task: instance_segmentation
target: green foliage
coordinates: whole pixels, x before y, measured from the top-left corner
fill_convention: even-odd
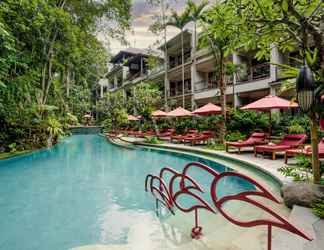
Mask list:
[[[148,57],[144,59],[145,62],[150,70],[154,70],[159,64],[160,66],[160,61],[158,57],[153,55],[149,55]]]
[[[280,1],[260,0],[256,1],[252,0],[231,0],[226,2],[236,13],[239,18],[237,25],[241,31],[239,33],[242,44],[247,50],[258,49],[256,57],[260,59],[269,57],[270,53],[270,48],[274,45],[278,47],[280,51],[287,52],[295,51],[300,48],[306,48],[301,51],[301,56],[305,58],[313,73],[315,78],[317,103],[309,115],[315,117],[324,114],[324,106],[319,102],[320,96],[324,94],[324,41],[321,26],[323,22],[324,10],[322,1],[314,0],[304,0],[298,1],[286,0]],[[297,68],[287,65],[280,65],[284,70],[284,75],[293,78],[299,73]],[[294,89],[294,81],[289,81],[290,83],[285,86],[286,89]]]
[[[140,115],[145,119],[150,119],[152,111],[160,104],[162,95],[158,87],[158,86],[151,82],[145,82],[147,83],[142,83],[137,85],[133,87],[131,92],[134,94],[132,96],[128,98],[127,102],[132,109],[139,115]]]
[[[11,143],[16,143],[18,147],[31,148],[45,146],[49,134],[59,134],[58,123],[63,123],[64,127],[71,122],[73,124],[78,123],[65,114],[70,113],[81,119],[84,114],[92,109],[91,98],[91,91],[102,76],[107,70],[108,53],[96,36],[96,31],[100,30],[102,34],[121,38],[125,30],[129,28],[131,0],[116,1],[112,0],[93,1],[79,0],[54,1],[40,0],[1,0],[0,5],[0,122],[1,126],[0,137],[0,144],[8,150]],[[54,116],[57,122],[51,121]],[[107,20],[115,20],[108,23]]]
[[[155,144],[161,144],[161,143],[156,136],[145,136],[145,141],[146,143]]]
[[[307,116],[299,114],[291,115],[290,112],[286,112],[282,113],[277,112],[272,114],[272,134],[277,136],[281,136],[288,133],[290,134],[299,133],[305,133],[309,134],[309,119]]]
[[[160,119],[156,121],[156,125],[158,130],[162,130],[170,128],[173,126],[172,121],[171,119]]]
[[[311,158],[303,155],[299,155],[295,157],[296,161],[296,164],[291,166],[287,166],[279,168],[278,171],[282,173],[283,175],[288,177],[292,177],[294,181],[310,181],[310,177],[312,173],[312,169]],[[324,164],[321,164],[321,175],[323,175],[324,171]]]
[[[301,125],[297,124],[295,125],[290,125],[288,128],[289,135],[290,134],[304,134],[306,131]]]
[[[13,153],[17,151],[16,146],[17,146],[16,143],[12,143],[8,145],[9,148],[11,153]]]
[[[48,117],[47,122],[47,129],[46,129],[49,134],[51,138],[54,138],[54,142],[58,142],[57,141],[59,137],[64,135],[63,127],[62,125],[56,118],[52,117]]]
[[[211,143],[207,145],[206,144],[205,148],[208,149],[219,151],[224,151],[225,149],[225,145],[222,143]]]
[[[186,130],[191,129],[195,129],[197,124],[195,120],[191,118],[181,118],[179,119],[174,119],[173,122],[173,126],[176,130],[177,135],[178,134],[182,134],[186,132]]]
[[[318,199],[313,202],[312,205],[312,209],[313,213],[322,219],[324,219],[324,199],[322,198],[323,199]]]
[[[269,126],[269,117],[268,115],[263,113],[264,112],[247,111],[237,110],[232,110],[229,115],[229,117],[227,123],[227,130],[232,131],[241,131],[245,136],[249,135],[252,131],[258,130],[267,131]],[[242,128],[244,128],[244,131],[242,131]]]
[[[198,129],[198,131],[211,130],[216,132],[219,131],[223,118],[223,117],[218,115],[216,116],[203,116],[195,118],[194,119],[194,127]]]
[[[233,131],[235,132],[231,132],[227,134],[225,138],[227,142],[228,141],[234,141],[243,140],[247,137],[245,135],[238,131]]]
[[[109,131],[114,130],[118,127],[122,125],[124,125],[128,123],[128,117],[126,104],[126,100],[122,92],[107,92],[103,98],[101,99],[97,105],[97,111],[100,112],[103,119],[103,123],[102,124],[105,128],[105,129]]]

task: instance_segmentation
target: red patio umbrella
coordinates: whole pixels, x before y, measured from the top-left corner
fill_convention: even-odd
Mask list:
[[[217,114],[221,114],[222,108],[212,103],[209,103],[193,111],[192,114],[201,115],[206,115]]]
[[[139,118],[132,115],[128,115],[128,120],[131,121],[138,121],[139,119]]]
[[[168,115],[166,112],[159,110],[155,110],[157,111],[152,112],[152,116],[156,118],[165,117]]]
[[[248,110],[265,111],[269,111],[270,125],[269,131],[271,136],[271,110],[274,109],[282,109],[297,108],[298,104],[279,97],[277,96],[269,95],[267,96],[247,105],[241,108],[243,110]]]
[[[174,110],[167,113],[167,116],[172,117],[187,117],[192,116],[192,113],[189,111],[181,107],[179,107]]]
[[[282,98],[281,98],[277,96],[269,95],[265,97],[260,99],[241,108],[243,110],[251,110],[268,111],[272,109],[280,109],[297,108],[298,106],[299,105],[295,102],[292,102]]]

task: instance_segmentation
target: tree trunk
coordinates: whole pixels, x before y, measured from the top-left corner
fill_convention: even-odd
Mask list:
[[[182,105],[184,109],[185,107],[185,78],[184,80],[185,74],[184,53],[183,31],[183,29],[181,29],[181,39],[182,55]]]
[[[225,74],[224,67],[224,55],[223,51],[220,51],[220,64],[219,77],[220,77],[219,81],[220,97],[220,102],[222,110],[223,121],[221,127],[221,139],[222,143],[225,143],[226,127],[226,119],[227,121],[226,112],[226,86],[224,74]]]
[[[168,103],[169,84],[168,83],[168,64],[167,45],[166,31],[165,18],[165,7],[164,0],[161,0],[162,19],[164,30],[163,34],[164,38],[164,67],[165,71],[164,76],[164,83],[165,91],[164,89],[165,107],[165,111],[167,111],[169,110]]]
[[[68,65],[66,69],[66,77],[65,82],[66,80],[65,84],[66,82],[65,86],[66,84],[66,96],[69,97],[70,93],[70,71],[71,73],[70,68],[70,66]]]
[[[194,87],[196,83],[197,79],[196,80],[196,75],[197,69],[196,71],[197,61],[196,53],[197,51],[197,21],[195,21],[194,24],[194,38],[193,55],[194,73],[191,75],[193,76],[191,80],[191,105],[192,111],[194,108]]]
[[[313,177],[313,181],[315,184],[319,184],[321,179],[320,168],[320,163],[318,155],[319,151],[318,150],[318,119],[317,119],[315,114],[312,114],[311,119],[310,125],[311,129],[311,135],[312,155],[312,159]]]

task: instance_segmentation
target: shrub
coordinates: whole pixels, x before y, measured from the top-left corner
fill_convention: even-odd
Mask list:
[[[17,151],[16,146],[17,146],[16,143],[12,143],[8,145],[9,148],[11,153],[13,153]]]
[[[160,119],[156,121],[156,125],[159,130],[162,130],[167,129],[173,127],[171,123],[171,120],[169,119]]]
[[[236,132],[231,132],[226,135],[225,137],[226,141],[236,141],[245,139],[246,136],[240,132],[238,131],[234,131]]]
[[[323,199],[318,199],[313,202],[312,205],[312,209],[313,213],[322,219],[324,219],[324,199],[322,198]]]
[[[288,133],[291,134],[302,134],[306,133],[306,131],[303,126],[302,126],[298,124],[294,124],[296,125],[292,125],[288,127]]]
[[[307,181],[311,180],[309,178],[312,174],[312,167],[311,158],[303,155],[299,155],[297,156],[296,157],[296,161],[297,159],[296,165],[291,166],[287,166],[279,168],[278,171],[282,173],[283,175],[288,177],[292,177],[294,181]],[[320,170],[320,174],[323,175],[324,173],[324,164],[322,163],[321,162]]]
[[[223,117],[219,115],[217,116],[205,116],[199,117],[194,119],[195,125],[196,128],[200,131],[208,130],[219,131],[221,123],[223,119]]]
[[[298,133],[308,133],[309,131],[309,119],[307,116],[298,114],[296,115],[292,115],[287,112],[281,113],[278,112],[273,114],[272,125],[272,134],[275,135],[281,135],[287,133],[291,134]]]
[[[145,141],[146,143],[155,144],[160,144],[161,143],[156,136],[145,136]]]
[[[269,124],[269,117],[267,114],[260,112],[250,111],[234,110],[233,110],[229,112],[229,114],[227,124],[227,129],[229,132],[242,131],[242,128],[244,128],[244,135],[247,135],[256,130],[268,130]]]

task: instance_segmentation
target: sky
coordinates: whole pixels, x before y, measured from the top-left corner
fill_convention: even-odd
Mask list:
[[[133,47],[145,49],[151,46],[151,47],[156,48],[156,41],[163,41],[162,37],[160,38],[155,35],[148,30],[150,25],[153,23],[153,19],[154,15],[158,14],[162,11],[159,6],[153,7],[145,0],[133,0],[132,15],[132,31],[128,32],[126,38],[129,43],[129,47]],[[180,12],[184,10],[184,8],[186,1],[184,0],[165,0],[170,3],[170,7]],[[126,48],[128,47],[123,45],[118,41],[113,39],[110,43],[110,49],[113,55],[122,49]],[[175,28],[169,26],[167,29],[167,37],[168,39],[174,36],[180,31]],[[201,2],[198,0],[194,1],[197,2]],[[190,28],[190,25],[187,26]]]

